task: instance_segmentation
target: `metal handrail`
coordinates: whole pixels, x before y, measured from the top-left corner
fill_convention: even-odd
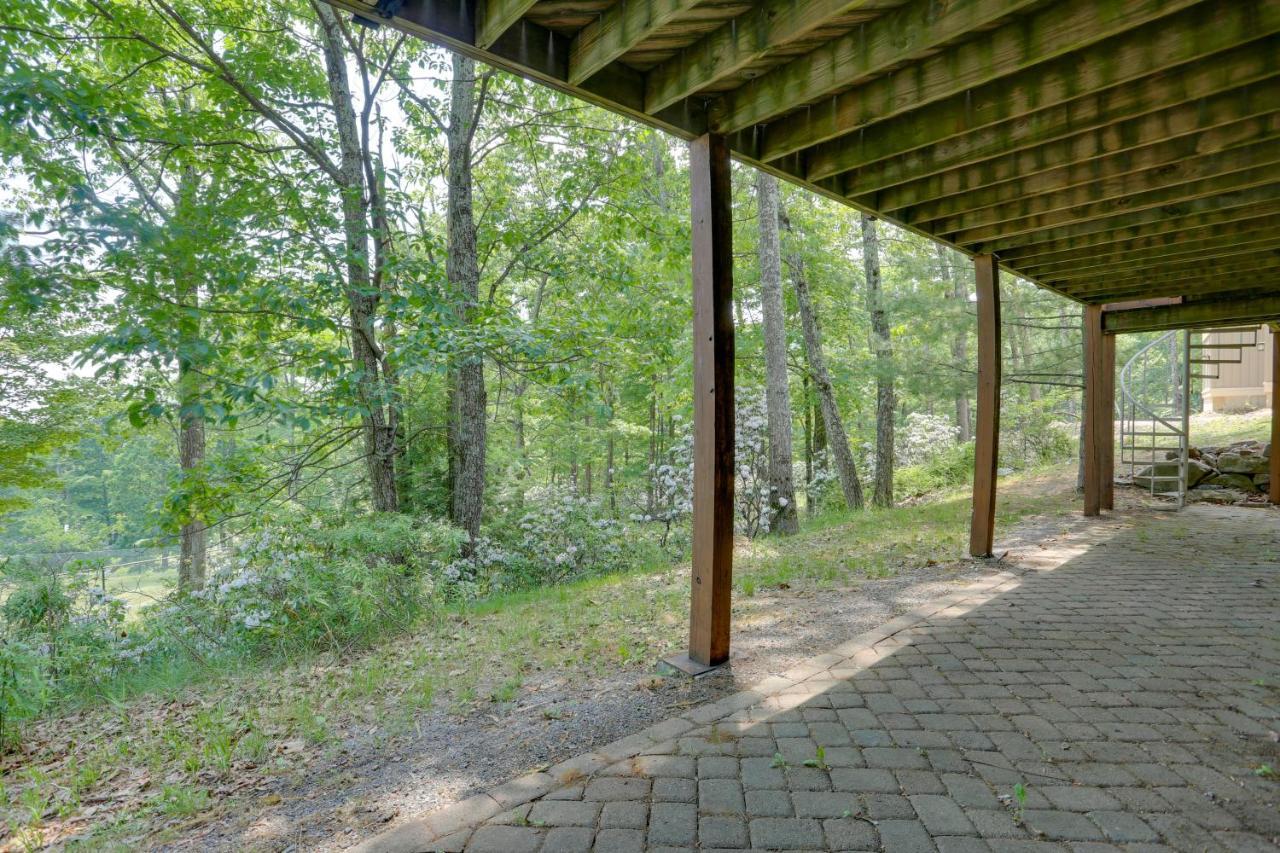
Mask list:
[[[1148,466],[1148,482],[1151,495],[1175,493],[1180,507],[1185,501],[1189,458],[1190,332],[1174,330],[1166,333],[1144,345],[1127,361],[1120,373],[1120,398],[1118,402],[1121,420],[1121,461],[1129,463],[1131,479],[1136,477],[1139,464]],[[1162,406],[1166,411],[1157,411],[1156,405],[1147,401],[1135,378],[1141,370],[1143,380],[1148,379],[1152,354],[1167,346],[1170,353],[1169,362],[1160,366],[1165,378],[1158,386],[1172,392],[1171,399],[1166,399]],[[1157,475],[1160,451],[1177,450],[1178,475]],[[1177,438],[1177,448],[1158,445],[1157,440]],[[1157,488],[1157,482],[1176,480],[1175,489]],[[1176,380],[1167,381],[1175,367],[1177,371]],[[1138,455],[1145,450],[1150,456],[1143,461]],[[1148,446],[1139,442],[1144,438],[1151,439]],[[1139,422],[1147,424],[1147,428],[1139,429]]]

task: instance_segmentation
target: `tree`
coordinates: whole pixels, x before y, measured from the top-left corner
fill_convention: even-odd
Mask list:
[[[870,316],[871,347],[875,355],[876,392],[876,436],[874,505],[882,507],[893,506],[894,422],[896,405],[891,334],[884,303],[876,222],[874,218],[863,213],[860,217],[866,286],[867,309]]]
[[[950,285],[947,296],[961,316],[952,336],[951,347],[952,367],[962,376],[967,375],[970,369],[968,362],[967,348],[969,331],[967,314],[968,290],[963,274],[950,261],[947,247],[937,242],[936,249],[938,259],[944,278]],[[972,427],[969,394],[963,387],[958,387],[955,396],[955,414],[959,443],[965,443],[972,439]]]
[[[454,53],[449,118],[447,129],[448,245],[447,276],[464,323],[474,321],[479,299],[479,272],[472,195],[472,143],[484,102],[484,88],[476,95],[475,61]],[[479,535],[483,506],[486,448],[486,399],[483,355],[478,352],[464,352],[460,361],[451,371],[450,430],[450,471],[452,521],[468,533],[470,549]]]
[[[833,459],[847,506],[852,509],[862,509],[864,505],[862,490],[842,418],[836,403],[834,391],[825,359],[817,317],[813,307],[805,272],[805,261],[801,252],[794,251],[788,254],[788,263],[795,292],[812,381],[819,400],[827,444]],[[782,221],[786,230],[790,231],[790,223],[783,211]]]
[[[793,481],[792,422],[787,361],[787,349],[782,288],[779,231],[779,196],[776,178],[762,171],[757,171],[756,189],[758,202],[758,246],[766,376],[765,390],[769,439],[769,499],[771,532],[794,534],[799,530]]]

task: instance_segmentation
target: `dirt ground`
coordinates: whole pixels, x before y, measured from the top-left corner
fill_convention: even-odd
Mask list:
[[[1020,554],[1098,522],[1074,515],[1032,518],[999,536],[1000,560],[967,560],[910,568],[887,579],[860,581],[849,587],[767,589],[735,602],[732,665],[702,679],[658,678],[643,667],[570,682],[554,673],[527,680],[517,703],[502,716],[481,713],[457,717],[435,710],[419,716],[412,732],[390,736],[376,732],[349,739],[336,754],[260,793],[256,809],[228,813],[192,829],[163,850],[341,851],[399,818],[428,812],[523,773],[587,751],[696,705],[747,687],[975,578],[1007,568]],[[1121,503],[1142,502],[1135,492],[1123,490]],[[543,711],[555,708],[554,719]]]

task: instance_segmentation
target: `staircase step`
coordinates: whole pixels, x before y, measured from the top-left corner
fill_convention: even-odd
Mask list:
[[[1234,359],[1191,359],[1190,363],[1193,364],[1207,365],[1226,364],[1241,364],[1243,360],[1241,355],[1241,357]]]

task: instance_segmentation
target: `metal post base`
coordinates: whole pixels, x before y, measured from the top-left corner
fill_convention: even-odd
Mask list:
[[[663,670],[673,670],[691,677],[698,677],[719,670],[727,665],[729,661],[714,665],[703,664],[691,659],[687,653],[670,656],[660,661],[658,665],[659,672],[663,674],[675,674],[675,672],[666,672]]]

